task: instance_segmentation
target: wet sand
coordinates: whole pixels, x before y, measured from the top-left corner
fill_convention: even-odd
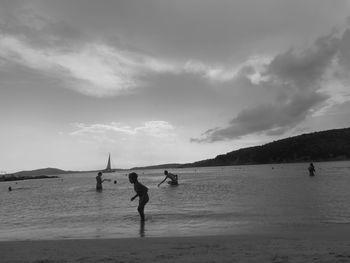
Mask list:
[[[307,232],[295,234],[267,234],[223,236],[188,237],[153,237],[118,239],[54,240],[46,241],[10,241],[0,242],[0,262],[30,262],[41,263],[74,262],[260,262],[346,262],[350,262],[350,236],[347,228],[330,228],[320,232]]]

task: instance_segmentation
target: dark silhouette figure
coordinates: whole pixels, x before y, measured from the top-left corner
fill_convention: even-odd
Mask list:
[[[106,182],[106,179],[102,179],[102,172],[98,172],[98,175],[96,177],[96,191],[102,191],[103,187],[102,189],[102,184],[105,180]]]
[[[309,176],[314,176],[315,174],[315,168],[313,164],[314,163],[310,163],[309,168],[308,166]]]
[[[173,185],[178,185],[178,175],[170,173],[166,170],[164,172],[165,176],[164,180],[158,184],[158,187],[168,179],[170,179],[170,181],[168,181],[168,184]]]
[[[12,191],[12,187],[10,185],[8,188],[8,191]]]
[[[134,172],[133,172],[129,174],[129,180],[131,184],[134,184],[134,189],[136,193],[136,195],[130,199],[132,201],[137,197],[139,197],[139,204],[137,209],[140,215],[141,219],[141,221],[145,221],[144,208],[147,203],[149,200],[148,192],[148,188],[139,182],[137,178],[138,178],[138,175]]]
[[[117,184],[117,180],[114,180],[114,184]]]

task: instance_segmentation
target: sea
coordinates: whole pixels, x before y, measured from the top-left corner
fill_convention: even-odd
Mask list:
[[[136,194],[126,175],[131,171],[126,171],[104,174],[103,178],[111,180],[103,182],[103,192],[95,192],[96,173],[81,173],[61,175],[55,179],[42,179],[6,182],[0,182],[0,241],[21,240],[77,239],[104,238],[157,237],[248,234],[282,230],[297,231],[314,227],[321,229],[337,225],[350,225],[350,161],[314,163],[317,173],[313,178],[308,175],[308,163],[255,165],[174,169],[168,171],[179,175],[179,186],[172,186],[165,183],[159,187],[156,185],[164,179],[164,170],[137,170],[140,182],[149,188],[150,202],[145,206],[146,221],[142,224],[137,211],[138,201],[129,199]],[[9,185],[14,190],[8,191]]]

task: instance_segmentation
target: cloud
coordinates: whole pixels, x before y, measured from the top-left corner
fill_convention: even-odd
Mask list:
[[[246,71],[246,77],[250,78],[252,82],[257,83],[264,79],[259,73],[266,64],[271,60],[270,56],[265,56],[262,55],[258,56],[252,56],[242,63],[237,65],[217,65],[206,64],[202,62],[193,60],[186,61],[184,65],[182,71],[189,73],[196,74],[202,77],[215,83],[229,82],[239,77],[242,71]]]
[[[231,120],[228,127],[211,129],[205,132],[202,138],[191,139],[192,142],[211,142],[236,139],[249,134],[256,133],[260,133],[264,132],[268,135],[278,135],[282,134],[289,129],[295,127],[300,121],[304,120],[307,115],[312,112],[312,108],[329,97],[322,94],[317,94],[309,93],[302,96],[296,96],[286,103],[277,104],[261,105],[254,108],[242,110],[235,118]]]
[[[148,82],[150,75],[171,74],[180,78],[184,75],[190,74],[203,79],[214,85],[233,81],[241,69],[249,64],[254,68],[266,63],[266,57],[258,56],[251,58],[242,64],[222,64],[208,60],[196,59],[189,57],[176,59],[170,52],[167,56],[155,55],[159,52],[149,52],[143,48],[142,43],[137,47],[138,43],[129,44],[127,38],[123,39],[123,34],[111,36],[109,32],[103,32],[107,35],[99,35],[91,34],[94,30],[87,28],[80,23],[72,23],[73,20],[77,22],[82,18],[75,20],[80,15],[76,16],[68,22],[62,19],[66,13],[79,6],[73,4],[69,6],[57,4],[54,13],[58,10],[69,8],[60,16],[49,12],[49,5],[32,2],[22,2],[12,1],[3,6],[3,14],[0,18],[0,56],[8,61],[36,70],[40,73],[59,80],[62,87],[66,87],[89,96],[100,97],[114,96],[135,91],[135,89],[152,85]],[[256,75],[250,77],[258,82],[262,76]],[[111,38],[119,40],[111,42]],[[109,11],[108,7],[105,11]]]
[[[148,82],[148,75],[169,73],[180,77],[185,74],[192,74],[205,79],[214,85],[234,81],[243,67],[233,62],[236,57],[243,61],[254,50],[255,54],[275,52],[287,43],[300,43],[300,38],[308,37],[328,29],[330,24],[334,25],[334,13],[338,19],[342,19],[346,10],[344,2],[330,3],[326,1],[317,1],[317,5],[296,1],[286,4],[270,0],[254,3],[255,8],[251,9],[252,3],[244,1],[225,1],[219,4],[210,2],[200,3],[196,0],[192,1],[180,1],[176,3],[153,1],[142,3],[138,2],[106,1],[102,4],[78,0],[72,1],[5,1],[1,3],[0,18],[2,57],[12,62],[28,66],[62,81],[62,86],[70,88],[86,95],[99,97],[114,96],[153,84]],[[248,76],[254,84],[267,79],[260,74],[262,70],[254,70],[255,74]],[[288,26],[288,32],[279,24],[280,20]],[[111,39],[119,39],[121,43],[112,43]],[[272,4],[276,12],[271,12]],[[314,17],[310,21],[310,13]],[[298,14],[297,21],[294,14]]]
[[[10,62],[17,63],[53,76],[63,81],[65,85],[84,94],[99,97],[117,95],[121,93],[147,84],[142,82],[142,78],[148,74],[152,74],[171,73],[176,75],[186,73],[197,74],[214,81],[226,81],[231,80],[235,73],[223,68],[216,68],[200,63],[186,62],[182,63],[174,62],[168,62],[140,54],[118,49],[99,43],[92,43],[70,48],[64,47],[60,48],[40,47],[31,46],[26,38],[7,35],[0,35],[0,56]]]
[[[179,77],[183,74],[191,74],[199,77],[214,83],[218,83],[229,82],[236,78],[238,73],[244,68],[250,67],[255,69],[254,75],[249,76],[257,81],[263,76],[258,75],[256,68],[260,67],[266,62],[267,58],[262,56],[250,59],[240,65],[234,66],[214,65],[206,64],[200,61],[189,60],[187,61],[168,61],[164,59],[160,59],[132,51],[124,50],[109,46],[103,43],[92,42],[76,44],[71,46],[35,46],[27,37],[2,34],[0,37],[0,56],[10,62],[22,65],[38,71],[60,80],[64,86],[77,91],[86,95],[99,97],[112,96],[118,95],[140,87],[148,86],[146,79],[148,75],[167,74],[172,74]]]
[[[306,117],[316,113],[320,114],[325,107],[329,107],[329,103],[335,104],[344,102],[344,98],[349,99],[349,90],[345,91],[342,89],[344,97],[340,98],[334,92],[335,83],[338,83],[337,88],[347,86],[338,84],[340,82],[349,84],[349,78],[348,67],[350,64],[350,34],[348,29],[344,33],[339,36],[334,33],[324,37],[318,38],[310,47],[302,49],[291,49],[283,53],[276,55],[270,62],[266,63],[261,67],[252,69],[251,67],[242,68],[238,74],[236,79],[243,78],[248,78],[256,89],[264,89],[271,92],[271,102],[257,105],[252,107],[241,110],[229,123],[226,127],[220,127],[212,128],[203,133],[200,138],[192,138],[191,142],[211,142],[236,139],[246,135],[257,133],[262,133],[268,135],[281,135],[290,129],[295,127],[307,118]],[[251,74],[252,72],[258,77],[258,81],[254,81]]]
[[[94,136],[94,138],[99,137],[105,137],[107,133],[112,133],[112,135],[142,136],[148,136],[156,138],[161,139],[173,138],[175,135],[174,130],[175,128],[169,123],[165,121],[148,121],[141,126],[133,127],[119,123],[114,122],[107,124],[91,124],[89,125],[81,123],[77,123],[74,125],[77,129],[69,134],[75,136]]]
[[[272,61],[268,67],[267,74],[275,78],[276,81],[281,81],[288,84],[288,89],[291,85],[300,90],[314,89],[322,80],[324,74],[334,58],[338,51],[338,44],[339,40],[331,35],[317,39],[312,47],[304,50],[295,50],[291,49],[284,53],[277,55]]]
[[[130,126],[126,126],[118,123],[113,123],[113,122],[109,124],[93,124],[89,125],[82,123],[76,123],[75,126],[78,129],[70,133],[71,135],[76,136],[92,134],[102,134],[109,131],[122,133],[132,135],[136,133]]]
[[[144,58],[141,61],[136,55],[114,49],[99,43],[86,44],[77,49],[59,48],[38,48],[30,46],[25,39],[17,38],[13,36],[0,35],[0,55],[8,61],[20,64],[56,77],[64,81],[71,89],[75,89],[87,95],[100,96],[114,95],[137,86],[138,82],[137,76],[143,68],[149,67],[151,70],[154,66],[158,71],[162,66]]]

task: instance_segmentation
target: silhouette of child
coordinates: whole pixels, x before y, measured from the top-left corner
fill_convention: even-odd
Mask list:
[[[315,174],[314,175],[315,171],[315,168],[313,164],[314,163],[310,163],[309,168],[308,166],[309,176],[314,176]]]
[[[168,179],[172,180],[167,183],[174,185],[178,185],[178,176],[175,174],[169,173],[166,169],[164,172],[165,176],[164,180],[158,184],[158,187]]]
[[[102,191],[103,187],[102,189],[102,184],[105,180],[106,179],[102,180],[102,172],[98,172],[98,175],[96,177],[96,191]]]
[[[140,215],[141,219],[141,221],[145,221],[144,208],[147,203],[149,200],[148,192],[148,188],[139,182],[137,178],[138,178],[138,175],[134,172],[133,172],[129,174],[129,180],[131,184],[134,184],[134,189],[136,193],[136,195],[131,198],[131,202],[132,201],[137,197],[139,197],[139,204],[137,209]]]

